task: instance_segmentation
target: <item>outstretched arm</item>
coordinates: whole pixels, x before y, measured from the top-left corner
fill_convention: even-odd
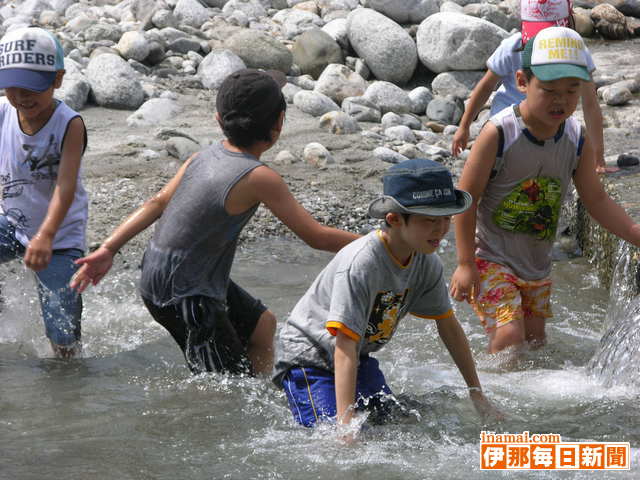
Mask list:
[[[51,259],[53,242],[56,234],[69,209],[73,202],[75,195],[77,182],[84,145],[85,127],[81,117],[75,117],[69,124],[65,140],[63,145],[58,174],[56,182],[46,215],[37,232],[30,241],[25,253],[24,262],[27,267],[35,271],[40,271],[47,267]]]
[[[600,180],[595,171],[594,154],[590,140],[586,137],[582,155],[573,179],[582,202],[589,213],[601,226],[617,236],[635,245],[640,247],[640,226],[632,220],[623,208],[619,205],[606,193]]]
[[[117,227],[98,249],[89,255],[79,259],[75,263],[81,266],[72,279],[70,286],[80,292],[84,291],[89,284],[96,285],[108,272],[112,265],[114,255],[132,238],[156,221],[162,214],[180,182],[185,171],[191,161],[192,156],[181,167],[173,178],[153,197],[146,202]]]
[[[499,76],[492,71],[488,70],[473,90],[466,105],[465,111],[461,119],[458,129],[454,135],[452,145],[452,153],[455,157],[466,148],[469,137],[469,131],[471,123],[473,122],[497,85],[501,80]]]
[[[255,200],[261,202],[299,237],[312,248],[329,251],[336,252],[349,243],[359,237],[359,235],[324,225],[316,221],[304,207],[294,198],[285,182],[277,172],[267,167],[257,167],[246,177],[250,187],[248,191],[254,192]]]

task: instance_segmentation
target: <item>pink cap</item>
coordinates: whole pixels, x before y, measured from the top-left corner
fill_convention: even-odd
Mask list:
[[[523,45],[540,31],[545,28],[556,26],[565,27],[570,27],[571,0],[521,0],[521,17],[522,23],[521,28]]]

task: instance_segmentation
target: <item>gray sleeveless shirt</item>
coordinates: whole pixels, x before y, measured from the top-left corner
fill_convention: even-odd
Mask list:
[[[551,269],[551,250],[555,236],[560,208],[569,187],[580,157],[583,140],[582,127],[573,117],[567,119],[553,138],[542,141],[535,139],[524,124],[517,105],[501,111],[489,120],[497,127],[501,137],[495,169],[478,204],[476,239],[476,256],[511,268],[517,276],[525,280],[539,280],[549,276]]]
[[[252,155],[227,151],[220,142],[200,152],[192,160],[174,194],[156,225],[155,231],[144,254],[140,287],[141,295],[159,306],[174,304],[183,298],[196,295],[206,296],[224,302],[229,281],[229,276],[240,232],[257,209],[257,205],[239,215],[228,215],[224,206],[229,191],[244,175],[263,164]]]

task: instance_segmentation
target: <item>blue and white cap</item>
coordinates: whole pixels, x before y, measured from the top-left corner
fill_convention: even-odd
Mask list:
[[[468,209],[473,202],[470,193],[454,188],[451,173],[445,166],[432,160],[424,159],[412,159],[397,164],[389,168],[383,177],[383,195],[371,203],[369,207],[369,215],[374,218],[384,218],[386,214],[392,212],[433,216],[448,216],[461,213]]]
[[[59,42],[55,36],[42,28],[32,27],[26,27],[10,31],[0,39],[0,88],[16,87],[38,92],[46,91],[53,83],[58,70],[64,70],[64,52]]]

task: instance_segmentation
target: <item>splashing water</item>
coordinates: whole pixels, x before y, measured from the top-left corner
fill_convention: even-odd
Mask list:
[[[640,385],[640,328],[640,298],[637,294],[637,283],[638,261],[632,253],[630,245],[622,241],[617,253],[619,260],[615,270],[610,292],[609,306],[605,326],[605,332],[602,337],[597,351],[590,363],[589,367],[597,378],[603,382],[605,386],[618,385]]]
[[[0,329],[0,430],[1,434],[0,479],[116,478],[120,480],[247,479],[444,480],[504,478],[500,473],[479,471],[479,431],[559,433],[565,441],[631,441],[632,471],[616,472],[615,479],[638,479],[640,434],[638,388],[632,385],[603,386],[586,367],[598,344],[607,296],[583,260],[558,264],[554,271],[554,319],[549,324],[549,343],[544,349],[529,352],[520,368],[509,370],[496,366],[496,357],[485,354],[486,338],[481,326],[466,303],[453,305],[474,352],[481,381],[490,399],[508,416],[504,422],[486,425],[477,415],[461,377],[440,340],[434,322],[413,318],[404,319],[391,345],[378,353],[380,365],[399,403],[393,423],[366,426],[355,445],[342,445],[333,426],[325,425],[311,431],[294,423],[284,394],[267,379],[205,374],[191,377],[177,346],[165,331],[150,318],[136,292],[137,270],[116,270],[84,295],[83,357],[70,361],[53,360],[44,333],[33,279],[18,266],[19,281],[11,271]],[[272,309],[281,322],[327,261],[329,254],[317,253],[298,243],[279,240],[240,250],[232,277]],[[569,479],[610,478],[596,472],[531,472],[518,472],[523,479]],[[455,264],[454,243],[442,246],[442,257],[449,276]]]

